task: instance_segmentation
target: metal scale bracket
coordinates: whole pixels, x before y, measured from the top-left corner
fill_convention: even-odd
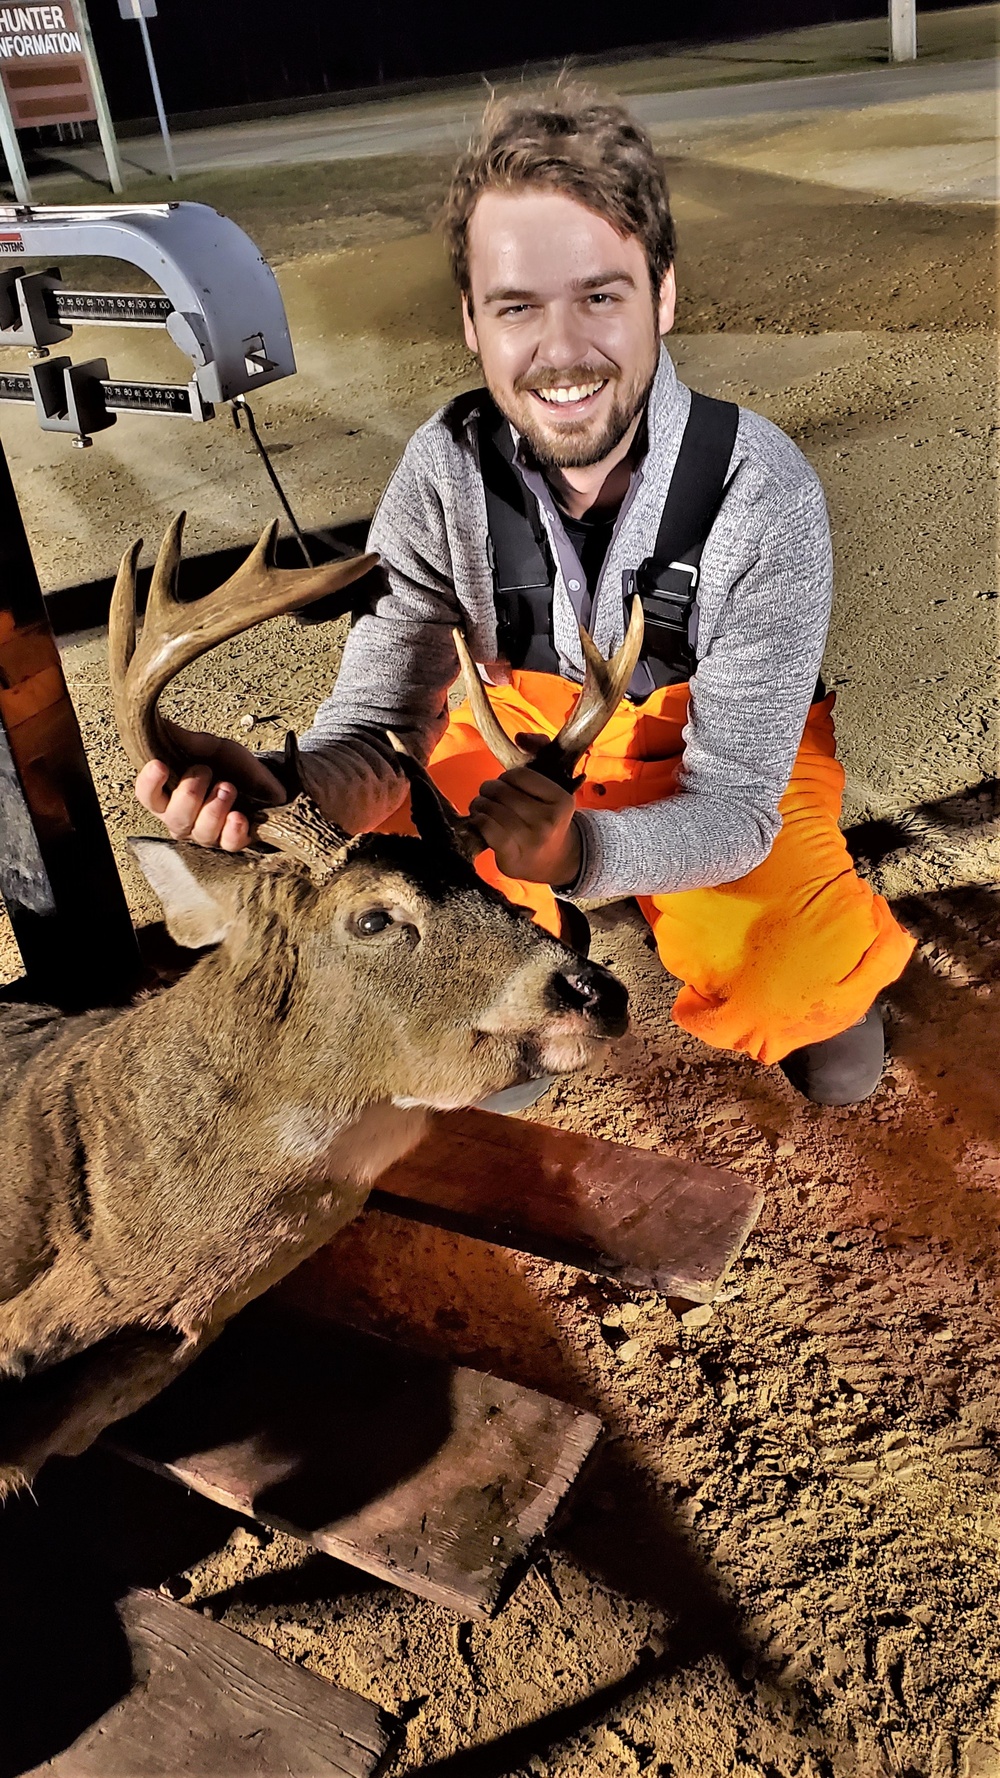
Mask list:
[[[0,206],[0,346],[27,349],[34,361],[26,372],[0,371],[0,400],[33,402],[41,428],[73,434],[75,442],[89,445],[92,434],[114,424],[118,412],[147,412],[202,421],[214,417],[215,407],[296,372],[284,305],[272,270],[250,238],[231,220],[203,204],[178,202],[166,204],[62,207]],[[155,383],[111,378],[103,358],[74,365],[68,357],[50,357],[51,348],[70,338],[74,323],[123,327],[162,327],[192,362],[193,376],[188,384]],[[24,262],[29,259],[60,260],[80,256],[110,258],[137,266],[159,287],[159,293],[107,293],[64,289],[58,264],[30,272]]]

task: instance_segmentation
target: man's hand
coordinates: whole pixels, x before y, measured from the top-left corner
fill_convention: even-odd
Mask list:
[[[258,757],[236,741],[179,730],[185,751],[195,760],[204,761],[186,772],[170,795],[165,787],[170,772],[164,762],[149,762],[139,773],[135,788],[139,802],[162,819],[172,837],[233,852],[245,848],[250,838],[248,818],[232,807],[240,790],[267,804],[283,804],[286,794],[279,780]],[[378,826],[403,802],[408,786],[404,775],[378,749],[361,739],[331,745],[321,753],[305,752],[299,756],[303,787],[327,818],[351,834]]]
[[[251,751],[233,740],[177,729],[185,751],[199,763],[183,774],[172,794],[165,790],[170,768],[161,761],[149,761],[138,774],[134,791],[141,804],[163,821],[173,839],[189,839],[199,844],[232,852],[243,849],[249,842],[249,824],[246,816],[233,808],[239,790],[267,803],[280,804],[286,800],[281,783]]]
[[[498,779],[485,782],[470,806],[470,815],[486,844],[493,849],[500,870],[509,877],[526,881],[545,883],[557,888],[569,885],[578,874],[582,858],[582,843],[574,821],[576,797],[525,765],[509,770]],[[518,736],[519,744],[533,738]]]

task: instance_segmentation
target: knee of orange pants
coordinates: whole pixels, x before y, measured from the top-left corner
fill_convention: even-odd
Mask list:
[[[915,943],[895,919],[886,901],[857,875],[838,824],[844,774],[821,726],[814,745],[805,741],[781,806],[782,826],[766,861],[735,883],[642,900],[664,966],[682,981],[671,1015],[676,1023],[712,1046],[745,1053],[762,1063],[775,1063],[800,1046],[838,1034],[862,1017],[882,990],[902,972]]]

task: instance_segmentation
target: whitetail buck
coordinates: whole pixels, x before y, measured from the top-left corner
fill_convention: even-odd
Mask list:
[[[516,1082],[584,1067],[626,1024],[627,993],[615,978],[548,935],[476,876],[470,860],[483,843],[435,791],[424,769],[403,756],[418,836],[345,835],[305,798],[256,814],[256,837],[276,849],[228,854],[152,837],[132,842],[140,864],[162,902],[169,931],[181,944],[209,950],[175,985],[130,1006],[67,1019],[47,1007],[0,1006],[0,1056],[7,1067],[0,1097],[0,1494],[28,1483],[49,1453],[74,1454],[168,1383],[240,1307],[286,1273],[357,1213],[378,1174],[419,1141],[430,1108],[461,1108]],[[138,544],[121,562],[109,628],[116,719],[134,766],[163,757],[177,774],[187,765],[177,731],[156,709],[169,679],[218,641],[345,585],[373,563],[372,556],[315,570],[277,571],[271,564],[272,533],[225,586],[191,604],[176,599],[182,519],[161,546],[138,646],[134,602]],[[614,662],[603,662],[588,643],[588,681],[563,733],[532,763],[565,779],[617,704],[641,644],[641,612]],[[467,680],[503,764],[514,757],[470,665]]]

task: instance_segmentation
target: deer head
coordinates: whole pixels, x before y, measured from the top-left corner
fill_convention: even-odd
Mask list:
[[[437,791],[428,773],[395,742],[411,785],[411,804],[418,836],[345,835],[302,794],[280,808],[256,811],[254,836],[276,850],[227,855],[157,838],[133,842],[139,861],[163,903],[169,931],[184,945],[220,947],[220,964],[252,1000],[281,1005],[281,1053],[288,1057],[287,1095],[341,1110],[380,1098],[400,1106],[457,1107],[543,1073],[560,1073],[581,1067],[626,1026],[627,992],[605,969],[581,959],[481,881],[470,864],[483,842]],[[113,598],[109,635],[116,716],[133,765],[165,757],[177,774],[187,766],[176,731],[157,711],[157,699],[175,673],[220,640],[346,585],[374,563],[370,555],[316,570],[279,571],[271,565],[272,530],[227,584],[189,604],[176,597],[182,521],[174,522],[159,552],[142,636],[136,643],[134,593],[138,545],[123,558]],[[641,642],[641,611],[620,654],[607,664],[589,646],[587,678],[580,700],[563,733],[535,759],[517,749],[517,758],[565,779],[618,702]],[[501,734],[470,663],[468,687]]]

